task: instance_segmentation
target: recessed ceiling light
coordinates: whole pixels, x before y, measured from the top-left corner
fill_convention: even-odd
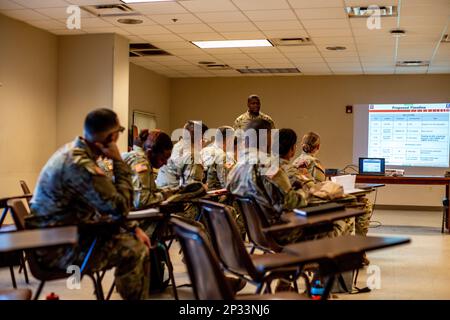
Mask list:
[[[126,18],[122,18],[117,20],[119,23],[126,24],[138,24],[143,23],[143,20],[138,19]]]
[[[328,50],[335,51],[341,51],[346,50],[346,47],[342,46],[330,46],[325,48]]]
[[[226,48],[249,47],[269,47],[273,46],[268,40],[264,39],[257,40],[230,40],[208,41],[192,41],[192,43],[198,47],[203,49],[216,48]]]
[[[398,61],[396,64],[397,67],[416,67],[425,66],[429,66],[430,62],[429,61],[413,60],[409,60],[405,61]]]
[[[127,3],[140,3],[151,2],[155,2],[172,1],[176,1],[174,0],[121,0],[122,2]]]
[[[215,62],[209,61],[199,61],[198,64],[203,65],[210,65],[215,64]]]
[[[401,37],[406,35],[406,31],[402,29],[394,29],[390,31],[390,34],[394,37]]]

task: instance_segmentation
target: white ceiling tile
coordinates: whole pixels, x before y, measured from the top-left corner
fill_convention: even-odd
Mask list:
[[[297,15],[301,20],[312,19],[346,19],[347,15],[343,7],[339,7],[341,8],[322,8],[300,9],[296,9],[295,11]]]
[[[85,31],[88,33],[98,34],[103,33],[114,33],[126,36],[129,35],[129,32],[118,27],[113,27],[115,26],[111,27],[84,27],[81,29]]]
[[[129,4],[127,5],[144,14],[161,14],[188,13],[183,7],[175,2],[155,2],[151,3],[143,3]]]
[[[237,9],[230,0],[226,0],[191,0],[187,1],[183,1],[179,3],[190,11],[195,13],[200,12],[206,12],[229,11],[233,11]]]
[[[2,11],[3,14],[16,19],[23,21],[41,20],[50,19],[50,18],[35,11],[31,9],[20,9],[18,10],[10,10]]]
[[[289,6],[286,0],[233,0],[234,3],[242,10],[258,10],[279,9],[289,9]]]
[[[0,0],[0,11],[3,10],[11,10],[20,9],[24,9],[24,7],[11,0]]]
[[[151,35],[149,36],[145,36],[145,34],[142,38],[148,41],[157,47],[158,47],[165,50],[172,49],[185,49],[196,48],[196,46],[186,41],[165,42],[164,42],[152,40],[153,39]]]
[[[319,52],[291,52],[287,53],[284,53],[284,55],[288,58],[292,60],[294,59],[313,58],[321,58],[321,56]]]
[[[327,50],[326,52],[322,52],[322,56],[326,58],[329,57],[345,57],[343,56],[350,57],[358,57],[358,52],[354,51],[346,51],[348,50],[342,51],[331,51]]]
[[[141,35],[162,34],[171,34],[171,32],[165,28],[161,26],[158,25],[142,26],[128,25],[130,26],[124,25],[122,28],[132,34],[137,35]]]
[[[126,35],[125,37],[129,39],[130,43],[142,43],[146,42],[145,40],[138,36],[134,35]]]
[[[87,5],[94,5],[113,4],[118,4],[123,3],[119,0],[65,0],[68,2],[72,4],[84,6]]]
[[[206,53],[204,53],[204,54],[192,56],[188,56],[184,57],[184,60],[194,62],[192,63],[196,63],[199,61],[215,61],[213,56],[210,55]]]
[[[280,62],[276,62],[270,63],[272,62],[266,62],[262,63],[262,66],[265,68],[295,68],[295,65],[292,63],[288,61],[278,61]]]
[[[256,21],[255,23],[258,27],[260,29],[263,31],[280,30],[294,30],[299,31],[299,32],[303,30],[298,20],[288,20],[284,21]]]
[[[214,32],[214,30],[210,28],[207,24],[188,24],[170,25],[166,26],[167,28],[173,32],[178,34],[197,33],[205,33]]]
[[[188,24],[195,23],[202,23],[202,21],[200,20],[192,14],[186,13],[182,13],[178,14],[174,14],[156,15],[147,15],[149,18],[158,23],[162,25]],[[175,19],[178,21],[173,21]]]
[[[322,45],[335,46],[342,45],[344,46],[350,44],[355,44],[354,38],[352,37],[315,37],[313,40],[314,44],[318,45]]]
[[[225,11],[221,12],[206,12],[196,13],[197,17],[198,17],[207,23],[216,22],[245,22],[249,21],[247,17],[240,12],[238,11]]]
[[[66,11],[67,7],[64,7],[60,8],[46,8],[36,9],[34,10],[38,12],[41,14],[49,17],[55,19],[66,19],[70,16],[69,15]],[[83,10],[81,10],[81,17],[84,18],[94,18],[95,16]]]
[[[390,29],[398,27],[397,26],[397,17],[382,17],[380,20],[380,28],[384,31],[388,33]],[[368,22],[369,26],[373,26],[370,24],[371,20],[366,19],[362,18],[351,18],[353,19],[349,19],[351,25],[353,29],[364,29],[370,31],[372,30],[368,28]]]
[[[316,47],[317,46],[310,45],[306,45],[308,46],[279,46],[278,48],[280,52],[285,53],[306,52],[310,52],[319,53]]]
[[[429,67],[396,67],[395,72],[395,74],[423,74],[427,72],[428,68]]]
[[[192,47],[194,48],[185,49],[187,48],[181,49],[169,49],[168,52],[174,55],[179,56],[185,56],[194,55],[198,55],[203,53],[203,50],[198,48]]]
[[[271,21],[276,20],[274,21],[281,20],[295,20],[296,16],[292,10],[256,10],[254,11],[245,11],[244,13],[253,21]]]
[[[69,7],[70,3],[63,0],[14,0],[16,3],[25,7],[34,9],[35,8],[48,8],[65,7],[63,8]]]
[[[294,59],[292,58],[289,59],[289,60],[296,64],[301,64],[305,65],[313,63],[320,63],[325,64],[325,60],[322,58],[321,57],[317,58],[299,57]]]
[[[331,71],[327,71],[323,70],[325,71],[304,71],[304,72],[302,71],[303,74],[309,76],[318,76],[327,75],[331,75],[332,73]]]
[[[48,19],[46,20],[35,20],[27,22],[29,23],[29,24],[39,28],[48,30],[51,29],[64,29],[66,24],[57,20],[52,19]]]
[[[309,30],[312,29],[336,28],[347,28],[349,27],[349,23],[347,19],[320,19],[318,20],[303,20],[302,23],[305,29]]]
[[[308,32],[313,39],[317,37],[351,37],[352,35],[350,28],[345,28],[347,29],[314,29],[308,30]]]
[[[199,33],[195,32],[197,33],[186,33],[180,34],[180,36],[189,41],[204,41],[217,40],[221,40],[226,39],[220,34],[215,32]]]
[[[328,64],[331,69],[361,69],[361,65],[358,60],[358,62],[336,62],[329,62],[327,61]]]
[[[110,23],[99,18],[82,18],[81,21],[81,29],[86,28],[107,27],[112,27],[114,26]],[[59,20],[60,22],[64,23],[67,21],[65,20]]]
[[[448,17],[435,15],[430,17],[428,16],[407,16],[402,14],[400,21],[400,27],[406,28],[410,27],[423,26],[439,26],[444,27],[448,21]]]
[[[247,48],[241,48],[242,52],[249,53],[279,53],[280,51],[275,47],[249,47]]]
[[[263,39],[266,37],[265,36],[262,32],[258,31],[251,31],[247,32],[221,32],[221,33],[226,39],[233,40],[239,40],[258,39]]]
[[[393,54],[389,56],[385,56],[367,55],[361,55],[360,53],[359,57],[362,62],[384,62],[389,63],[387,62],[392,62],[394,58],[393,55]]]
[[[359,64],[359,57],[326,57],[325,59],[327,63],[331,64],[330,65],[334,63],[355,63]]]
[[[142,39],[143,38],[150,42],[157,42],[166,43],[164,42],[173,43],[186,43],[183,38],[180,37],[172,33],[168,34],[159,34],[151,35],[145,34],[147,35],[142,35]]]
[[[450,74],[450,67],[429,67],[428,72],[429,73],[434,74],[432,73],[441,74]]]
[[[255,52],[246,53],[249,54],[247,55],[255,59],[284,59],[284,57],[281,53],[277,52],[259,52],[261,53]]]
[[[245,30],[246,31],[258,31],[258,29],[250,22],[233,22],[229,23],[209,23],[209,26],[215,30],[222,33],[223,32],[237,32]]]
[[[326,48],[331,46],[328,45],[317,45],[317,49],[318,48],[320,52],[329,52],[330,50]],[[343,47],[346,47],[346,50],[353,51],[357,51],[357,49],[355,45],[353,44],[348,44]]]
[[[426,16],[430,17],[439,16],[447,16],[447,18],[450,14],[450,5],[435,5],[428,2],[431,5],[414,6],[402,5],[401,11],[401,15],[404,16]]]
[[[288,0],[288,1],[294,9],[295,8],[326,8],[339,7],[343,7],[343,3],[342,0],[313,0],[315,1],[307,0]]]

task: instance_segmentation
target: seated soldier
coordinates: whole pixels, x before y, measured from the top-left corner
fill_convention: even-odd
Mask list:
[[[157,186],[161,188],[168,187],[176,187],[185,185],[191,182],[202,182],[204,174],[203,171],[203,166],[201,162],[200,152],[203,145],[203,135],[208,128],[205,124],[197,121],[189,121],[184,125],[183,138],[174,145],[172,154],[167,163],[167,164],[160,168],[156,181]]]
[[[222,126],[217,129],[215,136],[214,142],[201,150],[201,157],[206,174],[206,182],[209,190],[221,189],[226,187],[226,179],[230,170],[235,163],[234,152],[234,128],[227,126]]]
[[[102,219],[120,221],[128,215],[132,200],[132,186],[129,168],[122,160],[116,143],[120,133],[124,128],[120,126],[118,116],[110,109],[97,109],[88,114],[84,123],[84,137],[78,137],[71,143],[64,146],[53,155],[42,170],[31,203],[31,213],[26,222],[27,227],[40,228],[69,225],[80,225]],[[125,231],[102,235],[89,235],[80,233],[77,246],[42,250],[38,252],[40,262],[47,268],[56,268],[65,270],[70,265],[81,265],[94,238],[98,239],[88,263],[89,268],[94,271],[115,267],[115,281],[118,292],[125,299],[146,299],[149,293],[149,277],[150,263],[149,256],[150,240],[142,230],[134,225],[123,223]],[[107,177],[101,168],[96,165],[96,160],[101,155],[113,160],[114,181]]]
[[[314,180],[314,182],[321,182],[326,181],[325,170],[320,161],[317,157],[320,147],[320,136],[313,132],[309,132],[303,136],[301,143],[302,153],[298,158],[294,160],[293,165],[298,168],[302,168],[306,169],[308,173]]]
[[[169,136],[165,133],[158,130],[150,131],[146,130],[142,130],[138,138],[135,140],[132,151],[122,154],[124,161],[130,168],[132,172],[132,179],[134,194],[134,199],[133,203],[135,209],[141,209],[150,207],[159,203],[166,199],[175,192],[178,188],[173,189],[169,188],[161,189],[157,188],[155,181],[155,174],[152,169],[157,169],[166,164],[172,153],[173,144]]]

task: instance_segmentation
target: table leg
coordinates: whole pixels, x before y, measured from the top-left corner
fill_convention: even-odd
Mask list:
[[[450,216],[450,204],[446,209],[446,220],[445,227],[447,231],[448,233],[450,229],[449,225],[450,226],[449,222]],[[447,184],[446,187],[446,198],[450,200],[450,184]]]

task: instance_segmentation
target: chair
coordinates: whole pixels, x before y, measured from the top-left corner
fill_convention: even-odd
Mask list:
[[[250,255],[246,250],[245,245],[239,234],[236,224],[230,213],[226,205],[205,200],[199,200],[202,206],[202,212],[206,219],[213,246],[221,262],[226,270],[241,278],[257,286],[256,293],[260,293],[265,285],[266,292],[271,292],[270,285],[273,280],[278,279],[292,283],[298,292],[296,280],[303,274],[302,271],[304,264],[302,258],[297,257],[297,260],[291,255],[283,253],[276,253],[260,255]]]
[[[39,263],[35,250],[26,250],[25,255],[26,259],[28,262],[31,273],[37,279],[41,281],[33,299],[37,301],[44,286],[47,281],[65,279],[70,275],[64,270],[49,270],[42,267]],[[96,238],[91,245],[84,261],[81,267],[81,276],[87,275],[92,280],[94,285],[96,298],[99,300],[104,300],[103,290],[101,284],[101,278],[99,272],[91,273],[88,268],[88,262],[96,243]],[[13,210],[13,219],[18,230],[25,230],[25,218],[29,213],[23,202],[19,199],[12,199],[8,201],[8,206]]]
[[[27,184],[24,180],[20,180],[20,185],[24,194],[31,194],[31,192]]]
[[[444,198],[442,202],[443,204],[443,213],[442,222],[441,233],[444,233],[447,223],[447,212],[449,205],[449,200],[448,198]]]
[[[206,237],[198,228],[172,217],[171,221],[174,231],[177,236],[185,255],[188,272],[193,286],[194,295],[197,300],[232,300],[236,299],[243,300],[305,300],[306,298],[296,293],[290,292],[284,292],[275,294],[253,295],[241,295],[235,296],[225,276],[220,268],[219,261]]]

